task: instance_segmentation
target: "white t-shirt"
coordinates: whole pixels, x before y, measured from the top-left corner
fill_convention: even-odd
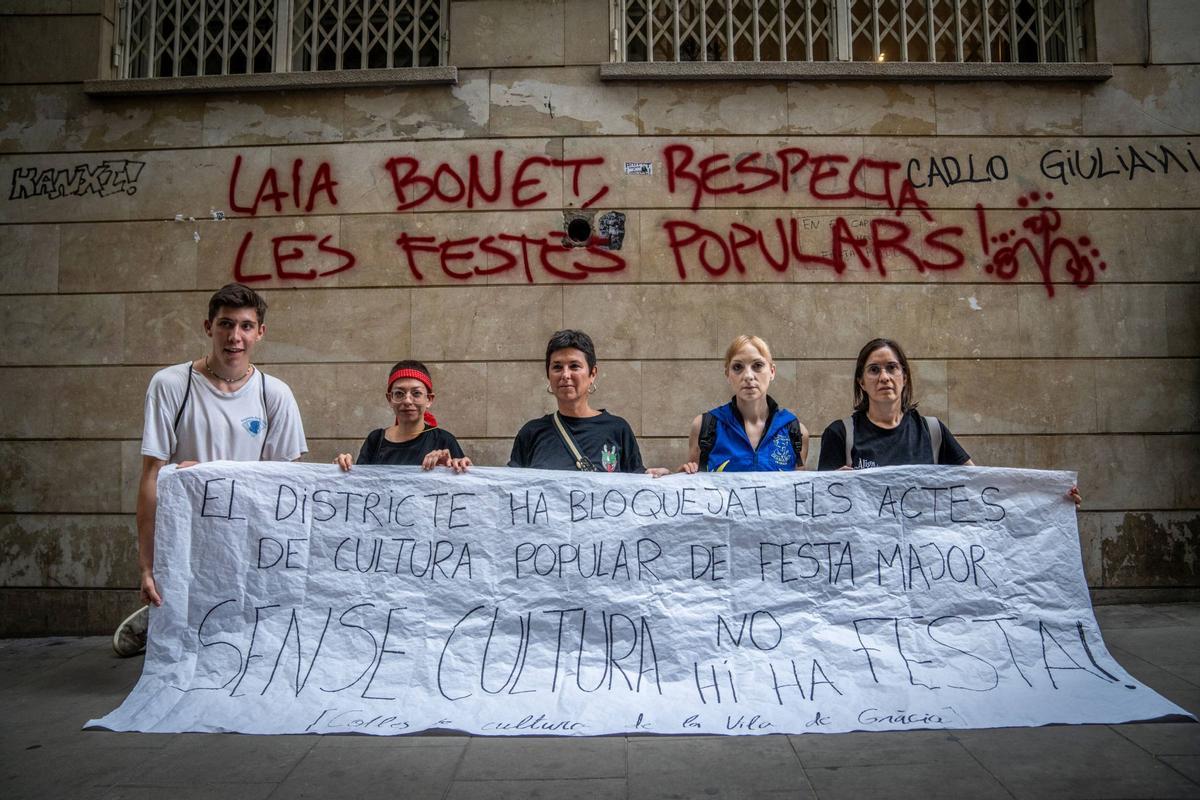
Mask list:
[[[221,460],[260,461],[292,461],[307,451],[300,413],[290,388],[283,382],[256,369],[244,386],[232,393],[222,393],[188,363],[163,368],[152,377],[146,394],[141,454],[173,463],[191,460],[202,462]],[[175,420],[182,403],[184,408],[176,426]],[[192,382],[189,394],[186,381]]]

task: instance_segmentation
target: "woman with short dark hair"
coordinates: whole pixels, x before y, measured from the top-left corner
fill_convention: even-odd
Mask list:
[[[472,465],[454,436],[438,426],[435,418],[429,410],[435,397],[429,369],[421,361],[401,360],[390,369],[385,397],[395,417],[394,425],[372,431],[361,446],[358,457],[353,463],[361,465],[396,465],[420,466],[427,471],[441,464],[461,473]],[[351,453],[341,453],[334,461],[344,470],[351,470]]]
[[[667,474],[669,470],[658,468],[645,469],[636,439],[628,423],[604,409],[592,409],[589,397],[596,391],[597,361],[594,343],[585,332],[570,329],[557,331],[547,343],[545,359],[548,393],[554,395],[558,406],[555,412],[529,421],[520,430],[514,440],[508,466],[540,469],[645,473],[656,477]]]

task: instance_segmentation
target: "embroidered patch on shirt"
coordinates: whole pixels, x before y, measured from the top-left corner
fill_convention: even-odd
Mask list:
[[[263,419],[256,417],[248,417],[241,420],[242,427],[253,437],[257,437],[263,433],[266,428],[266,424]]]
[[[619,448],[614,445],[611,446],[606,444],[602,446],[601,455],[601,462],[604,469],[610,473],[616,471],[619,463]]]
[[[769,456],[774,463],[781,466],[785,466],[789,463],[793,450],[790,438],[785,431],[779,431],[773,439]]]

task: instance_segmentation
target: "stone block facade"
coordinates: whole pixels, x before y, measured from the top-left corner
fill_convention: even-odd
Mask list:
[[[580,327],[594,335],[601,358],[598,403],[630,420],[649,464],[679,465],[691,418],[725,398],[720,357],[733,335],[755,332],[770,341],[779,366],[775,393],[815,434],[848,412],[854,355],[869,337],[889,335],[908,347],[923,409],[944,419],[979,464],[1077,470],[1085,504],[1079,523],[1088,583],[1106,599],[1196,597],[1200,580],[1200,122],[1197,14],[1185,0],[1094,1],[1095,60],[1113,64],[1109,81],[601,80],[614,34],[606,0],[452,0],[447,63],[459,69],[454,85],[342,86],[271,92],[90,93],[88,81],[110,79],[117,6],[110,0],[21,0],[0,11],[0,378],[0,635],[107,631],[135,601],[135,502],[143,390],[155,368],[202,355],[205,300],[216,287],[239,277],[264,293],[272,307],[258,361],[296,389],[314,461],[327,461],[388,420],[380,384],[390,363],[409,356],[430,363],[438,389],[438,415],[480,465],[503,465],[519,425],[551,408],[541,365],[546,338],[557,328]],[[624,239],[565,248],[563,230],[572,219],[619,227]]]

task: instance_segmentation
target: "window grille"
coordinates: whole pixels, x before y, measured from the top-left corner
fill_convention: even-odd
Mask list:
[[[976,62],[989,63],[1081,61],[1086,50],[1084,16],[1088,0],[616,0],[619,9],[618,58],[626,62],[773,61]]]
[[[164,77],[440,66],[445,64],[448,0],[121,0],[121,76],[125,78]]]

